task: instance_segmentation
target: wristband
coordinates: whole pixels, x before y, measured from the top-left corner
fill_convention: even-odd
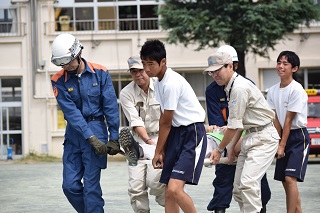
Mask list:
[[[216,149],[221,155],[224,151],[224,149],[221,149],[218,147]]]
[[[145,142],[146,143],[150,140],[152,139],[148,138]]]

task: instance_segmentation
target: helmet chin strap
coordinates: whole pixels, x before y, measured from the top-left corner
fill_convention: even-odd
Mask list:
[[[67,73],[72,74],[78,74],[78,70],[80,66],[81,61],[80,54],[77,58],[78,64],[77,68],[73,70],[66,70]]]

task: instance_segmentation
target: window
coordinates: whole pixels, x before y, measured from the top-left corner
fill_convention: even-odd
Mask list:
[[[149,1],[117,0],[75,0],[74,3],[62,2],[57,3],[54,10],[55,18],[55,31],[84,31],[119,30],[123,31],[142,30],[159,30],[158,21],[158,16],[157,12],[159,5],[159,1]]]
[[[137,12],[137,6],[120,6],[119,9],[119,16],[120,30],[136,30],[138,29]]]
[[[308,69],[308,88],[316,89],[320,89],[320,80],[319,82],[320,76],[320,69]]]
[[[93,8],[91,7],[80,7],[76,8],[56,8],[55,11],[56,31],[71,31],[75,30],[79,31],[90,30],[94,30],[94,21],[93,23],[94,17]]]
[[[16,9],[1,9],[0,7],[0,33],[16,33],[17,31],[17,24]]]
[[[21,80],[19,79],[1,79],[1,93],[0,98],[1,96],[1,102],[20,102],[21,100]]]
[[[99,22],[98,27],[99,25],[99,30],[115,30],[116,28],[117,11],[115,7],[98,7],[98,16]]]
[[[73,12],[73,8],[55,8],[55,19],[56,23],[55,30],[58,31],[70,31],[74,30],[74,26],[72,22],[70,21],[74,19]]]
[[[22,116],[21,79],[19,78],[0,78],[0,87],[1,91],[0,96],[0,159],[3,151],[10,147],[12,148],[13,154],[22,154]]]
[[[130,73],[128,71],[127,73],[121,74],[116,74],[110,73],[110,74],[112,78],[113,84],[117,98],[119,99],[119,95],[121,90],[132,81],[132,77]],[[126,118],[121,106],[120,102],[118,100],[120,119],[120,126],[128,126],[129,124],[128,120]]]
[[[158,7],[157,5],[142,5],[140,6],[141,24],[141,30],[145,30],[158,29],[158,17],[157,13]]]
[[[93,8],[91,7],[78,7],[80,8],[75,8],[76,31],[90,30],[94,30],[94,24],[93,20],[94,20]]]

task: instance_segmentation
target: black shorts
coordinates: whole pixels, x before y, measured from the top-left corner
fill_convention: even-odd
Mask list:
[[[186,126],[172,127],[167,139],[166,147],[165,156],[162,174],[160,180],[161,183],[168,184],[170,178],[182,180],[186,181],[187,184],[197,185],[198,183],[203,166],[204,159],[206,151],[207,141],[206,135],[205,128],[203,123],[196,123]]]
[[[285,176],[288,176],[297,178],[297,181],[302,182],[304,181],[304,179],[307,167],[308,158],[310,147],[310,138],[306,128],[301,128],[299,129],[291,130],[288,138],[284,152],[285,152],[285,156],[281,159],[277,159],[276,164],[274,178],[276,180],[285,181]]]

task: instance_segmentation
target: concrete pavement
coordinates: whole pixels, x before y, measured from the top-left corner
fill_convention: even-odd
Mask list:
[[[51,212],[68,213],[75,212],[65,197],[61,189],[62,177],[62,162],[50,163],[18,163],[14,161],[0,161],[0,212],[11,213],[53,213]],[[108,168],[102,172],[101,184],[105,201],[105,212],[110,213],[124,213],[133,212],[129,203],[129,198],[127,192],[127,181],[128,177],[126,163],[124,160],[113,160],[108,162]],[[316,213],[320,211],[320,180],[319,176],[320,170],[320,164],[309,164],[304,184],[299,182],[299,188],[302,201],[303,212],[310,213]],[[213,191],[211,183],[214,177],[214,168],[208,168],[204,167],[200,181],[198,186],[188,186],[187,189],[189,195],[193,198],[198,212],[203,213],[207,213],[206,207],[211,198]],[[286,212],[285,203],[285,194],[281,183],[273,180],[274,164],[268,170],[268,178],[272,193],[272,197],[267,207],[267,212],[278,213],[282,213]],[[161,213],[165,210],[156,204],[153,197],[150,198],[151,213]],[[233,200],[227,213],[235,213],[239,212],[238,204]]]

